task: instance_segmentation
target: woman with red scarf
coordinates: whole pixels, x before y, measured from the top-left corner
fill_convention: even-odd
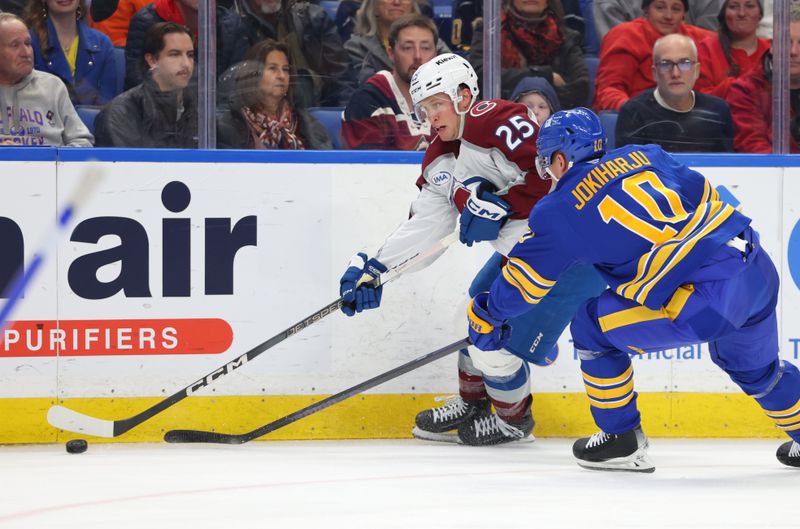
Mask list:
[[[524,77],[543,77],[555,87],[558,97],[564,108],[588,105],[589,73],[583,61],[580,34],[566,27],[563,21],[563,9],[559,0],[509,0],[501,16],[501,63],[502,67],[501,86],[502,97],[507,100],[516,86]],[[480,21],[474,30],[470,61],[478,74],[482,76],[483,59],[482,55],[483,41],[483,27]]]
[[[763,8],[760,0],[726,0],[719,13],[718,20],[720,24],[718,34],[702,41],[698,46],[698,58],[700,65],[700,76],[695,86],[697,90],[725,99],[734,80],[747,73],[760,64],[764,54],[772,47],[769,39],[757,37],[756,31],[763,16]]]
[[[303,109],[294,108],[291,96],[292,68],[288,47],[269,38],[255,45],[248,51],[243,62],[236,66],[234,103],[232,107],[219,116],[217,126],[217,148],[254,149],[288,149],[292,150],[315,149],[332,149],[332,143],[324,126]]]

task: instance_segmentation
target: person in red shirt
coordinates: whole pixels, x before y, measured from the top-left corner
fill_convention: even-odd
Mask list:
[[[732,83],[727,98],[731,111],[735,127],[734,146],[737,152],[754,153],[773,153],[772,136],[772,53],[768,52],[763,55],[762,63]],[[790,98],[790,132],[789,145],[791,153],[799,153],[800,125],[800,63],[800,5],[793,2],[790,13],[790,55],[789,76]]]
[[[698,46],[698,59],[700,63],[700,75],[695,88],[702,92],[725,99],[732,83],[739,76],[749,72],[761,61],[771,44],[769,39],[757,37],[756,31],[763,16],[763,8],[760,0],[726,0],[719,13],[718,18],[720,24],[718,35],[703,40]]]
[[[607,33],[601,45],[600,58],[593,107],[596,111],[608,110],[617,111],[631,98],[656,85],[652,75],[652,52],[655,41],[667,34],[678,33],[688,36],[697,43],[715,34],[707,30],[683,23],[689,0],[643,0],[643,16],[632,21],[620,24]]]

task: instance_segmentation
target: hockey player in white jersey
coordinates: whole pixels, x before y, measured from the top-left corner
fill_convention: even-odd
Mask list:
[[[486,240],[504,257],[527,230],[527,219],[534,204],[549,192],[549,184],[539,178],[535,168],[537,125],[534,115],[523,105],[502,100],[476,101],[479,93],[477,76],[469,63],[456,54],[443,54],[422,65],[412,77],[410,92],[418,118],[428,120],[437,134],[425,153],[418,185],[421,191],[411,206],[411,216],[392,233],[372,258],[362,253],[354,256],[340,281],[340,292],[346,304],[342,309],[348,316],[380,305],[382,289],[356,285],[364,273],[374,277],[429,246],[454,230],[460,221],[459,239],[468,246]],[[543,364],[580,303],[604,290],[605,283],[590,266],[577,266],[565,273],[558,285],[563,286],[547,307],[538,306],[519,318],[518,332],[503,351],[461,350],[458,361],[459,395],[438,408],[419,412],[413,434],[421,439],[455,441],[470,445],[489,445],[530,439],[534,423],[531,409],[530,374],[527,361]],[[475,280],[470,292],[484,290],[502,270],[499,260],[490,260]]]

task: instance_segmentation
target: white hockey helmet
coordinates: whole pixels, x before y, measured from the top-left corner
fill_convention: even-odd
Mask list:
[[[458,105],[462,99],[459,93],[459,86],[466,85],[472,93],[473,105],[477,100],[479,94],[478,77],[469,62],[461,56],[451,53],[446,53],[435,57],[418,68],[411,79],[410,88],[410,93],[417,117],[422,120],[426,119],[424,112],[418,105],[429,96],[441,93],[447,94],[452,101],[457,112],[462,115],[467,112],[458,112]]]

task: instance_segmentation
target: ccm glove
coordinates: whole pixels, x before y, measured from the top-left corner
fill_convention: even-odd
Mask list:
[[[386,267],[375,258],[369,259],[365,253],[358,253],[352,257],[348,266],[340,281],[340,294],[344,302],[341,311],[349,317],[366,309],[379,308],[382,294],[382,285],[377,287],[372,286],[371,281],[387,271]]]
[[[488,310],[488,300],[489,296],[488,292],[484,292],[477,295],[471,301],[468,308],[469,332],[469,337],[473,345],[478,348],[485,351],[496,350],[504,348],[511,336],[511,327],[503,320],[498,320],[491,315]]]
[[[476,242],[496,240],[512,209],[507,202],[490,192],[491,184],[483,183],[473,189],[466,202],[460,217],[460,230],[459,241],[469,246]]]

